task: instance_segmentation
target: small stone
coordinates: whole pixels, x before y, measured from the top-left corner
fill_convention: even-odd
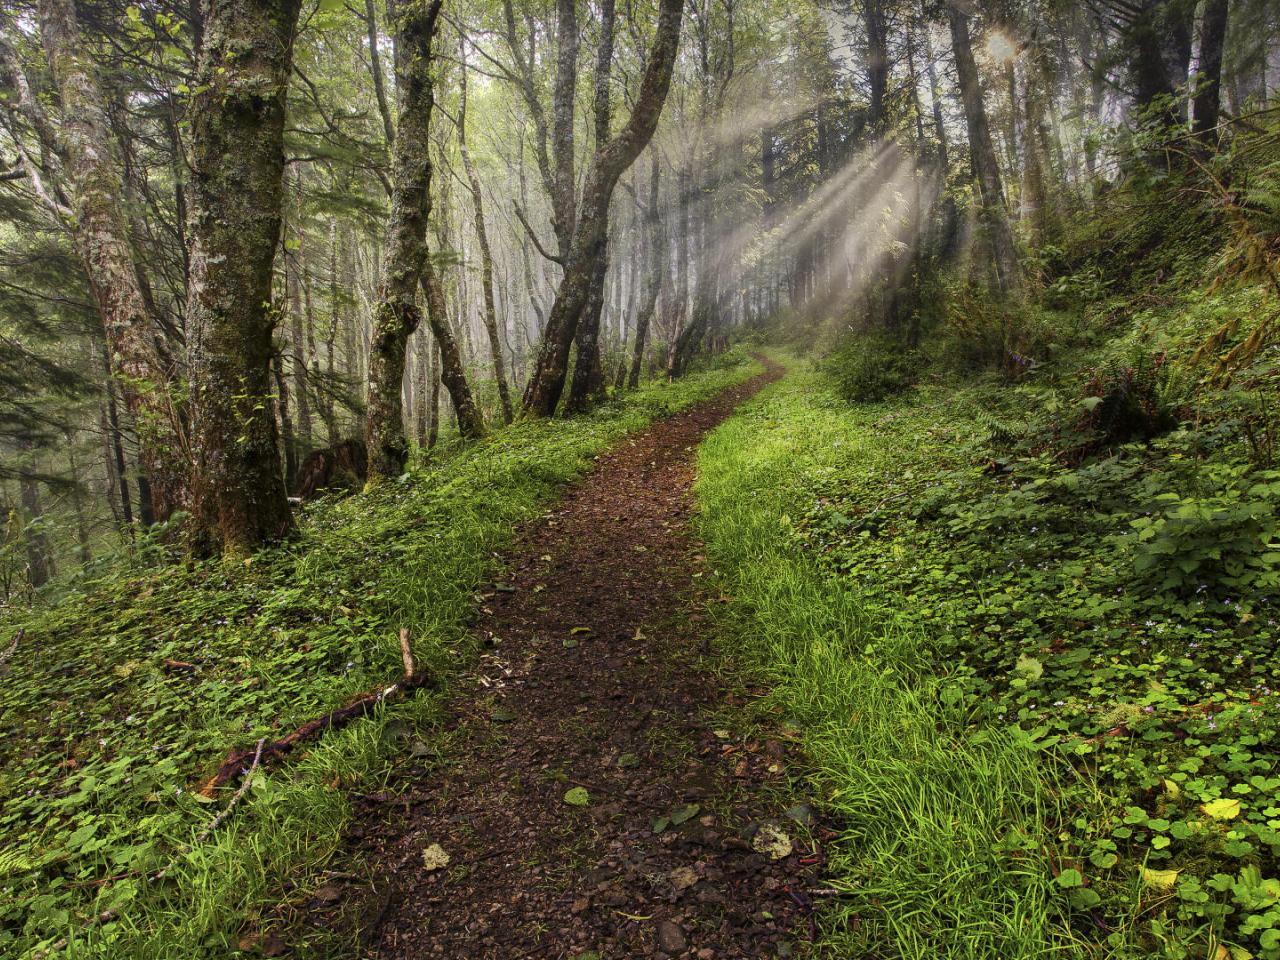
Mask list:
[[[715,952],[712,948],[703,948],[698,951],[696,955],[699,960],[714,960]]]
[[[788,818],[802,825],[808,825],[812,823],[814,819],[813,809],[807,804],[798,803],[787,809],[785,813]]]
[[[685,951],[687,944],[684,932],[678,924],[665,920],[659,922],[656,929],[657,946],[660,951],[669,955],[676,955]]]

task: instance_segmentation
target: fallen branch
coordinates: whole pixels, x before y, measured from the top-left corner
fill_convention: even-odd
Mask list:
[[[415,671],[415,666],[411,651],[409,640],[409,630],[406,628],[402,628],[399,633],[399,637],[402,655],[404,670],[404,679],[407,681],[413,678]]]
[[[15,635],[12,641],[6,649],[0,653],[0,668],[3,668],[15,653],[19,643],[24,635],[26,629],[19,629]]]
[[[383,689],[364,694],[349,704],[304,724],[286,736],[260,747],[260,760],[264,765],[290,752],[299,744],[314,739],[327,730],[340,727],[355,719],[364,717],[380,704],[400,699],[431,682],[429,675],[415,673],[413,658],[409,649],[408,630],[402,630],[400,640],[406,675],[399,681]],[[236,773],[255,752],[247,750],[231,752],[211,779],[205,784],[200,793],[207,797],[232,780]]]
[[[182,851],[181,856],[206,840],[226,821],[251,786],[254,776],[259,767],[265,740],[261,738],[257,743],[252,763],[245,773],[243,781],[224,809],[198,834],[195,840]],[[151,879],[158,882],[176,865],[178,857],[174,857],[164,868],[152,875]]]

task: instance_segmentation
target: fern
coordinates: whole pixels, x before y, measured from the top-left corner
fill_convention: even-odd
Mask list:
[[[34,861],[23,851],[15,849],[4,850],[0,848],[0,877],[14,876],[31,870],[35,865]]]
[[[988,409],[980,407],[975,409],[975,420],[984,432],[984,442],[994,447],[1001,448],[1011,447],[1029,435],[1031,431],[1027,424],[1019,422],[1011,422],[1002,419]]]

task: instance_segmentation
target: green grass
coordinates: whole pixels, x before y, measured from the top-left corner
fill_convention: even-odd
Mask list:
[[[467,665],[472,650],[465,624],[485,583],[496,574],[496,553],[602,450],[625,434],[759,372],[753,360],[736,353],[676,385],[649,385],[589,417],[553,422],[523,422],[479,443],[415,465],[406,479],[370,493],[306,509],[298,537],[243,564],[131,566],[87,584],[51,607],[13,614],[0,627],[0,650],[21,627],[25,634],[0,683],[0,954],[25,957],[66,935],[72,942],[65,955],[136,959],[234,956],[241,935],[259,929],[261,918],[308,898],[351,816],[349,790],[376,791],[395,760],[415,741],[436,738],[441,694],[426,693],[322,739],[303,756],[262,774],[230,821],[204,844],[182,852],[225,802],[203,803],[192,791],[230,749],[274,737],[401,673],[397,631],[408,627],[419,666],[447,678]],[[176,868],[159,884],[147,876],[177,856]],[[85,925],[90,915],[118,907],[113,922]],[[194,664],[194,669],[166,667],[165,660]]]
[[[1219,394],[1200,392],[1192,415],[1164,435],[1064,458],[1092,436],[1080,392],[1116,351],[1104,344],[1091,365],[1059,361],[1014,386],[994,377],[934,382],[882,404],[846,404],[833,377],[804,369],[759,396],[703,444],[699,488],[709,555],[733,596],[731,636],[776,685],[775,701],[805,733],[820,789],[842,834],[833,851],[832,881],[844,894],[828,918],[824,942],[836,956],[1199,958],[1275,960],[1280,954],[1280,666],[1276,659],[1280,473],[1243,440],[1238,416]]]
[[[1072,938],[1056,920],[1053,872],[1045,854],[1058,808],[1051,780],[1035,753],[1011,733],[991,730],[975,735],[948,695],[949,670],[938,646],[913,621],[910,611],[865,596],[850,579],[834,576],[798,547],[793,521],[807,506],[814,480],[851,467],[872,473],[893,466],[894,439],[865,430],[812,371],[798,371],[765,392],[709,437],[700,450],[701,527],[711,561],[734,598],[729,615],[741,655],[775,684],[774,698],[802,732],[829,815],[841,835],[832,849],[831,882],[842,894],[824,916],[823,947],[832,956],[999,958],[1041,957],[1069,945]]]

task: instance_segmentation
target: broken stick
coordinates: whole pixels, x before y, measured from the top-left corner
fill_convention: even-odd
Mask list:
[[[380,704],[400,699],[418,689],[432,683],[429,674],[416,672],[414,662],[408,646],[408,629],[403,629],[400,634],[402,655],[406,674],[400,681],[385,688],[364,694],[345,706],[304,724],[291,733],[262,747],[259,761],[265,765],[291,751],[299,744],[315,738],[327,730],[343,726],[349,722],[369,714]],[[238,769],[255,754],[252,750],[231,751],[211,779],[203,787],[199,793],[207,797],[232,780]]]

